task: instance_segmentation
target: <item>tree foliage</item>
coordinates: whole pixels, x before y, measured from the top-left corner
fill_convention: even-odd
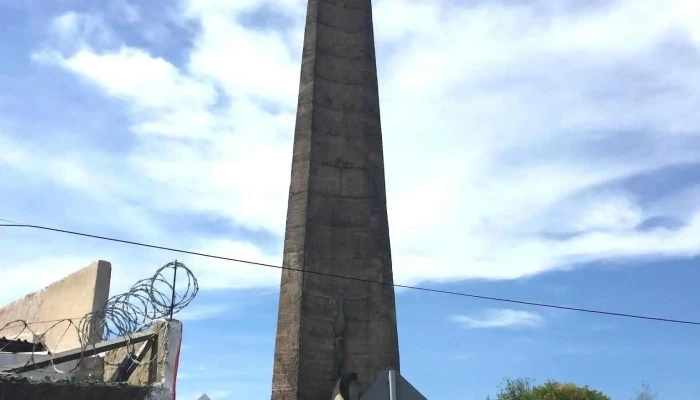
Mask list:
[[[564,383],[553,381],[549,381],[544,384],[536,386],[532,385],[531,380],[524,378],[512,380],[508,378],[499,388],[500,391],[494,400],[610,400],[610,398],[599,391],[593,390],[585,386],[581,387],[571,383]],[[491,400],[490,397],[486,400]]]
[[[506,379],[503,384],[499,386],[499,392],[495,400],[536,400],[533,396],[533,387],[531,384],[531,380],[527,378],[514,379],[516,380]],[[491,398],[487,396],[487,400],[491,400]]]
[[[639,390],[634,398],[634,400],[657,400],[658,396],[651,391],[648,384],[644,382],[643,382],[641,386],[641,389]]]
[[[571,383],[562,383],[550,381],[533,389],[534,399],[539,400],[609,400],[611,398],[598,391],[588,388],[588,386],[579,387]]]

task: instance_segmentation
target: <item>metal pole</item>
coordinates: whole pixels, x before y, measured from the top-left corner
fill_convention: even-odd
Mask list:
[[[173,318],[175,300],[176,288],[177,270],[178,264],[177,260],[175,260],[174,267],[173,284],[172,289],[172,293],[170,311],[170,320],[174,319]]]
[[[389,400],[396,400],[398,399],[397,395],[396,384],[396,371],[392,369],[390,369],[388,374],[389,386]]]

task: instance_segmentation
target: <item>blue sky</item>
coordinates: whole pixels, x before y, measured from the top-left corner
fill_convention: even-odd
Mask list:
[[[549,1],[475,1],[375,0],[374,11],[395,281],[479,294],[697,320],[700,302],[694,287],[700,278],[700,209],[697,205],[700,146],[700,8],[691,1],[616,0],[607,2]],[[175,2],[75,1],[0,0],[0,31],[6,39],[0,45],[0,218],[115,236],[227,256],[280,264],[305,8],[303,0],[180,0]],[[601,389],[616,399],[630,398],[643,379],[666,399],[690,400],[700,389],[695,369],[700,352],[697,328],[530,308],[402,290],[397,297],[403,374],[430,398],[464,397],[483,400],[505,376],[567,380]],[[182,398],[267,398],[270,389],[279,271],[178,255],[197,274],[203,292],[183,315],[185,334],[178,390]],[[175,258],[174,254],[41,232],[3,228],[0,233],[1,303],[21,296],[100,258],[112,262],[114,293]]]

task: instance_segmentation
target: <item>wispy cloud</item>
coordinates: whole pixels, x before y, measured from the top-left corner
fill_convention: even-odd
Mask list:
[[[498,328],[515,328],[519,327],[532,328],[540,327],[545,323],[544,318],[537,313],[519,310],[507,309],[490,309],[477,316],[472,316],[460,315],[451,317],[452,321],[467,329]]]

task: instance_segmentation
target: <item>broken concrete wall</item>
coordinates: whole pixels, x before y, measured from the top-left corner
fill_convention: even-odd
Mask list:
[[[44,335],[43,340],[51,352],[58,352],[81,347],[80,333],[77,328],[82,317],[101,308],[108,300],[111,275],[111,266],[109,262],[103,261],[96,261],[90,265],[48,286],[40,291],[32,293],[0,309],[0,336],[11,338],[18,337],[29,340],[35,340],[33,333],[37,335]],[[22,324],[9,324],[16,320],[21,320],[31,323],[29,332]],[[57,322],[63,319],[74,319],[70,321]],[[91,340],[100,341],[96,337]]]
[[[126,382],[133,385],[158,385],[163,388],[174,392],[182,334],[182,322],[175,320],[170,321],[157,321],[150,329],[157,333],[152,344],[146,342],[122,348],[116,349],[106,353],[104,359],[104,374],[103,378],[105,382],[113,382],[120,364],[126,357],[129,352],[134,352],[136,357],[143,351],[143,358]]]

